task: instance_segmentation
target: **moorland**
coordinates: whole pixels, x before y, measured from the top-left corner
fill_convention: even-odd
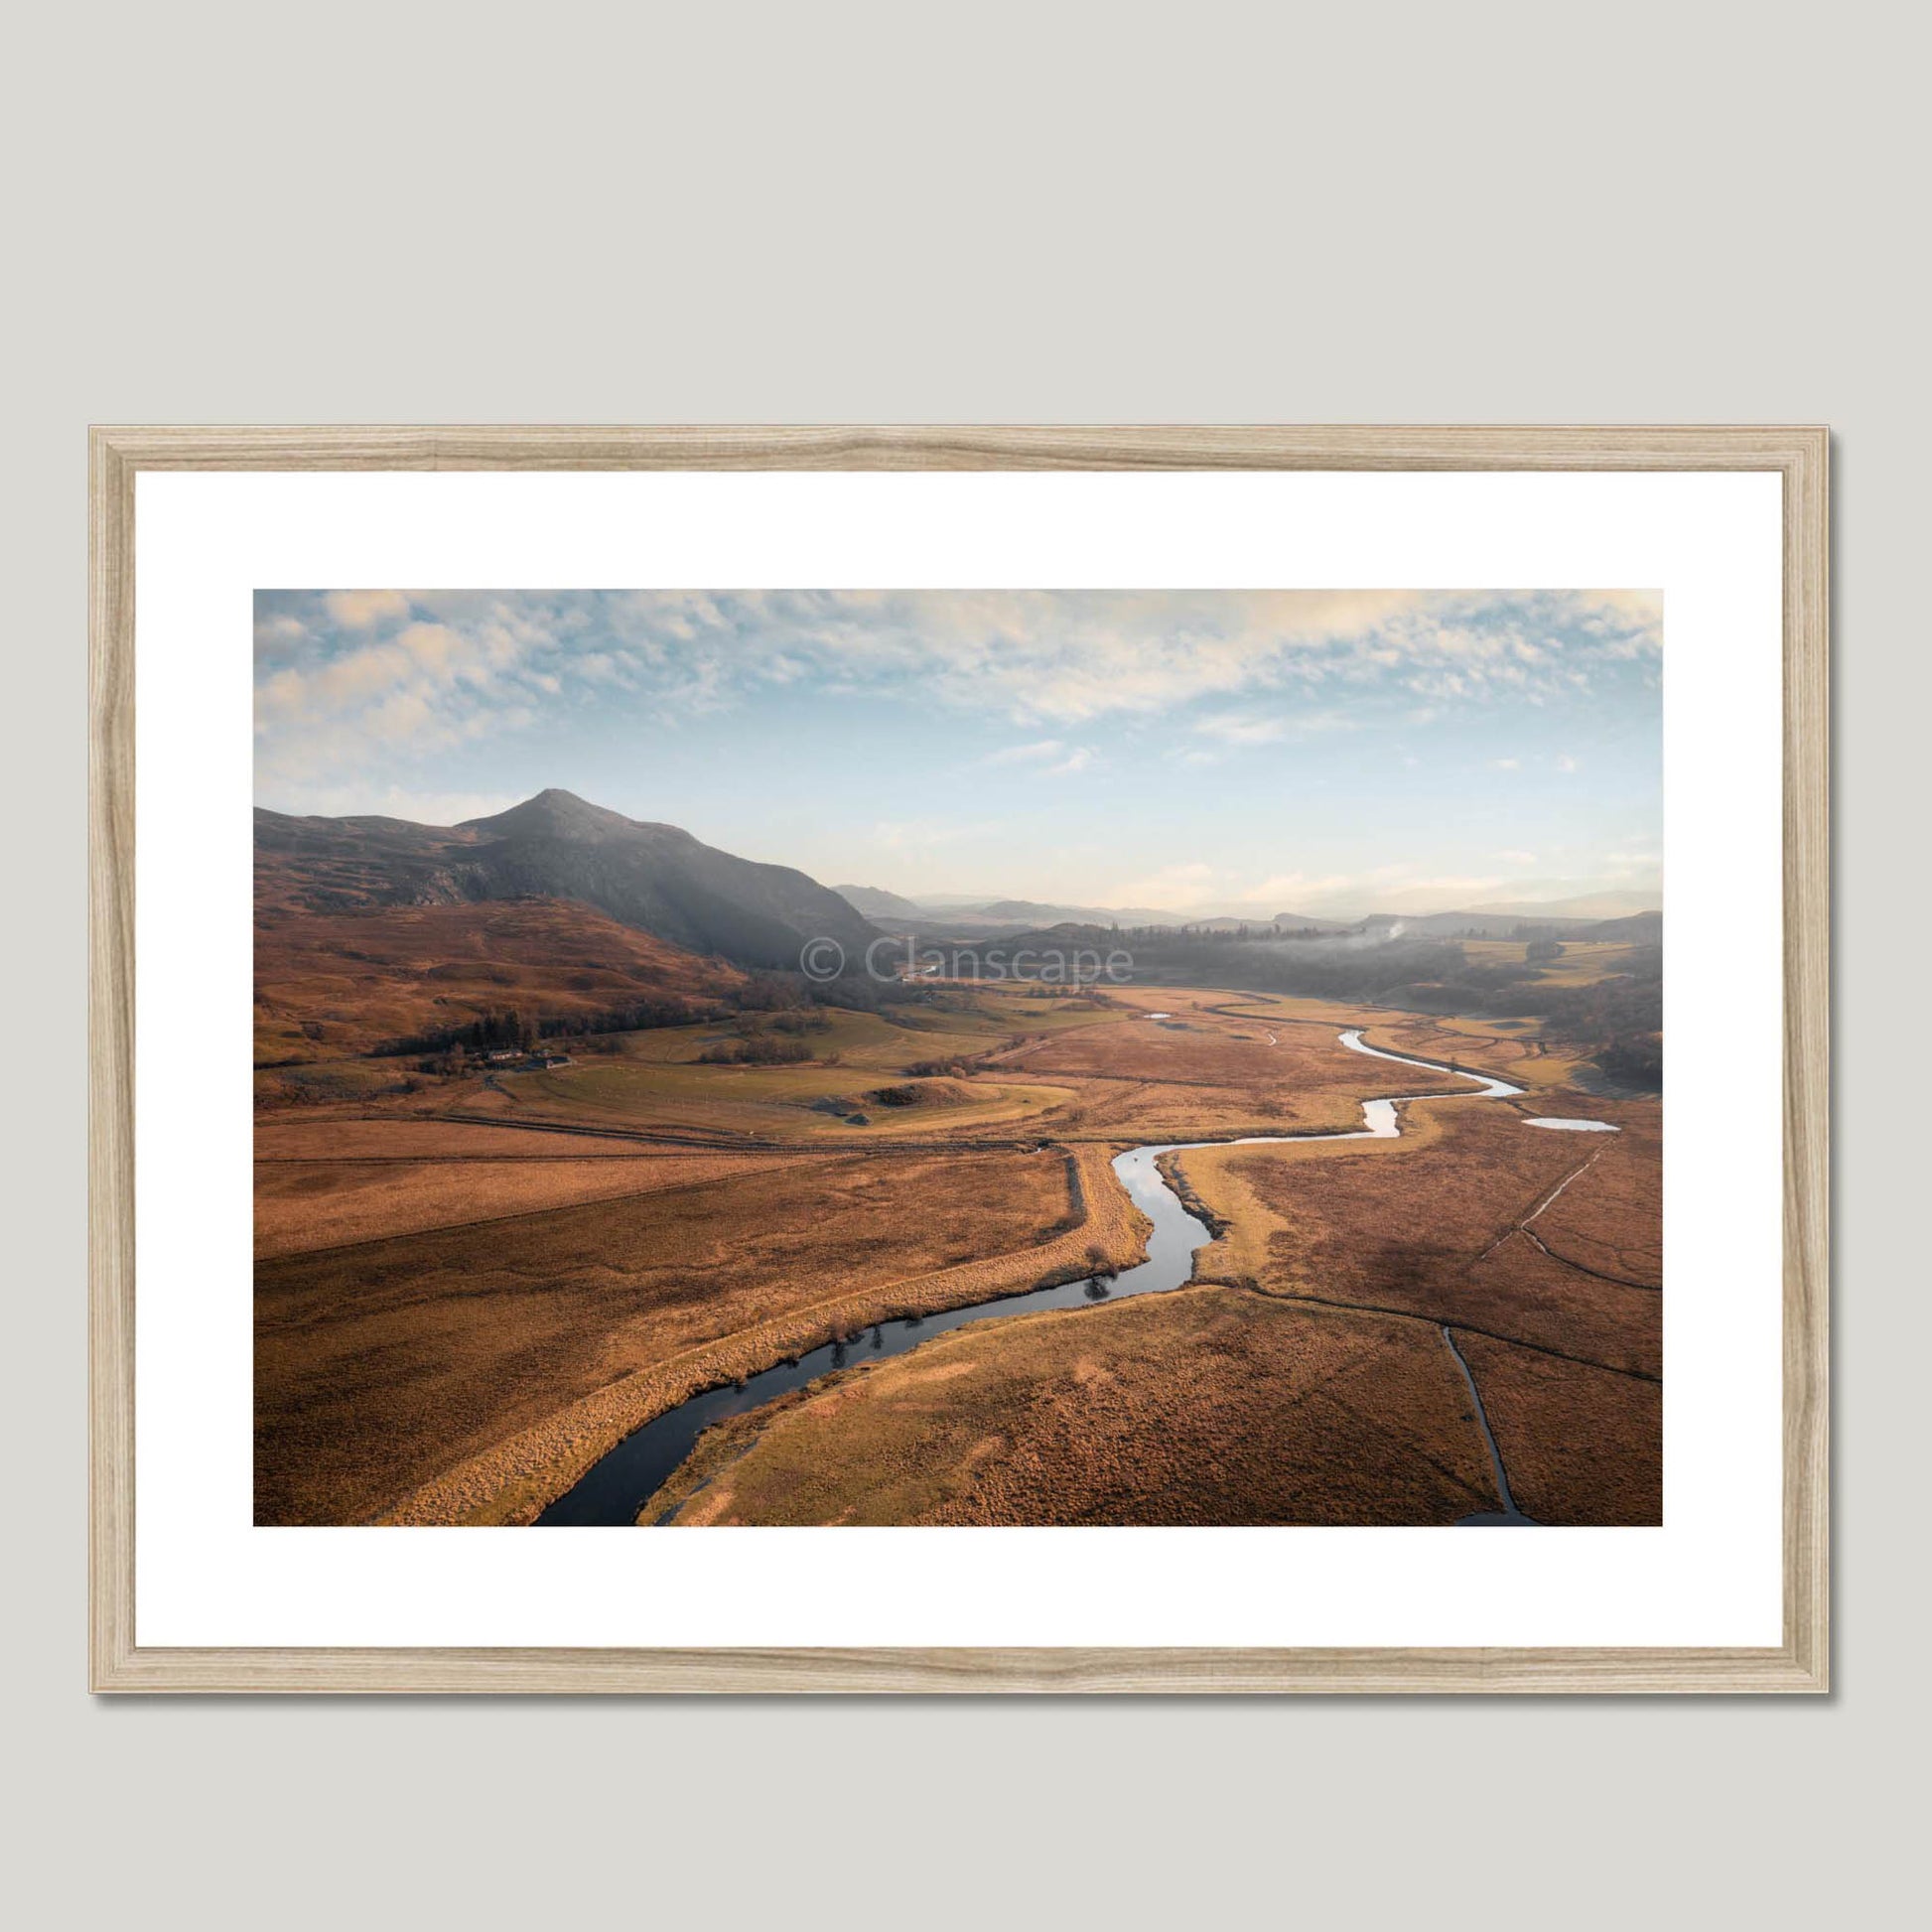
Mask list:
[[[553,792],[466,827],[256,815],[256,1521],[266,1523],[529,1524],[634,1433],[696,1397],[850,1342],[845,1365],[706,1430],[659,1490],[633,1497],[621,1520],[680,1524],[919,1523],[1640,1524],[1661,1521],[1661,925],[1655,916],[1263,922],[1214,930],[1031,921],[1062,907],[916,919]],[[850,955],[900,931],[925,962],[902,974],[806,977],[800,948],[829,935]],[[1012,952],[1127,951],[1132,970],[1096,984],[994,968]],[[1200,1240],[1166,1293],[1129,1292],[1160,1221],[1184,1209]],[[1114,1164],[1131,1149],[1170,1146],[1162,1201],[1136,1203]],[[1066,1283],[1071,1305],[1002,1315],[1001,1301]],[[1394,1102],[1395,1132],[1363,1137],[1364,1104]],[[926,1338],[918,1324],[971,1307],[986,1317]],[[1540,1129],[1546,1118],[1588,1118],[1601,1132]],[[1348,1032],[1408,1063],[1348,1048]]]

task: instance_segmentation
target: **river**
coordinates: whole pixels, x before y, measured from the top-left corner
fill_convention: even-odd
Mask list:
[[[1191,1278],[1193,1254],[1213,1238],[1207,1226],[1187,1210],[1156,1166],[1167,1153],[1208,1146],[1399,1138],[1399,1105],[1410,1100],[1447,1097],[1509,1098],[1524,1090],[1492,1077],[1369,1046],[1357,1028],[1339,1034],[1340,1044],[1365,1055],[1445,1073],[1471,1083],[1473,1089],[1441,1089],[1364,1101],[1362,1128],[1331,1134],[1263,1136],[1140,1146],[1116,1157],[1111,1168],[1152,1225],[1146,1260],[1116,1276],[1081,1280],[876,1325],[860,1340],[829,1343],[730,1386],[713,1389],[685,1401],[620,1442],[535,1519],[540,1526],[633,1525],[643,1504],[687,1457],[704,1430],[856,1362],[904,1354],[930,1338],[981,1320],[1052,1309],[1082,1308],[1181,1287]],[[1480,1400],[1465,1366],[1463,1371],[1496,1474],[1506,1512],[1466,1520],[1528,1522],[1515,1509]]]

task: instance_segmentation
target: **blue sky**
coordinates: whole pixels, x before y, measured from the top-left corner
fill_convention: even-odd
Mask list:
[[[1605,892],[1655,894],[1661,886],[1661,600],[1647,592],[349,591],[260,591],[255,623],[256,802],[287,812],[378,812],[443,824],[494,811],[553,784],[636,818],[667,820],[735,853],[798,866],[825,882],[1201,912],[1416,910]]]

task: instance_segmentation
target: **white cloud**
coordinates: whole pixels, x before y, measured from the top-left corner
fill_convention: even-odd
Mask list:
[[[257,659],[294,650],[308,641],[309,634],[305,625],[290,614],[270,614],[258,618],[254,626],[254,645]]]
[[[396,590],[344,590],[327,593],[324,601],[329,617],[337,625],[350,629],[365,629],[389,621],[402,621],[409,617],[411,608],[409,598]]]
[[[1489,760],[1490,768],[1500,771],[1515,771],[1522,768],[1522,763],[1520,759],[1515,758],[1500,758]]]
[[[1569,754],[1561,754],[1555,759],[1555,766],[1560,772],[1575,773],[1581,769],[1581,761],[1575,757]]]
[[[333,783],[347,773],[392,770],[400,748],[419,759],[621,692],[634,716],[666,722],[729,710],[759,692],[811,684],[820,692],[1000,717],[1019,727],[1015,743],[984,761],[1063,778],[1095,767],[1114,749],[1086,731],[1147,720],[1169,733],[1161,752],[1187,765],[1361,723],[1364,694],[1402,701],[1417,721],[1431,706],[1587,693],[1620,661],[1655,656],[1662,636],[1660,600],[1630,592],[1006,591],[454,592],[348,589],[263,595],[257,621],[257,759],[263,785]]]

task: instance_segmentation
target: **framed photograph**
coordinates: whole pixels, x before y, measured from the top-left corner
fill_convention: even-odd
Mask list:
[[[114,1692],[1818,1692],[1827,1689],[1827,432],[1813,428],[97,428],[92,440],[92,1686]]]

